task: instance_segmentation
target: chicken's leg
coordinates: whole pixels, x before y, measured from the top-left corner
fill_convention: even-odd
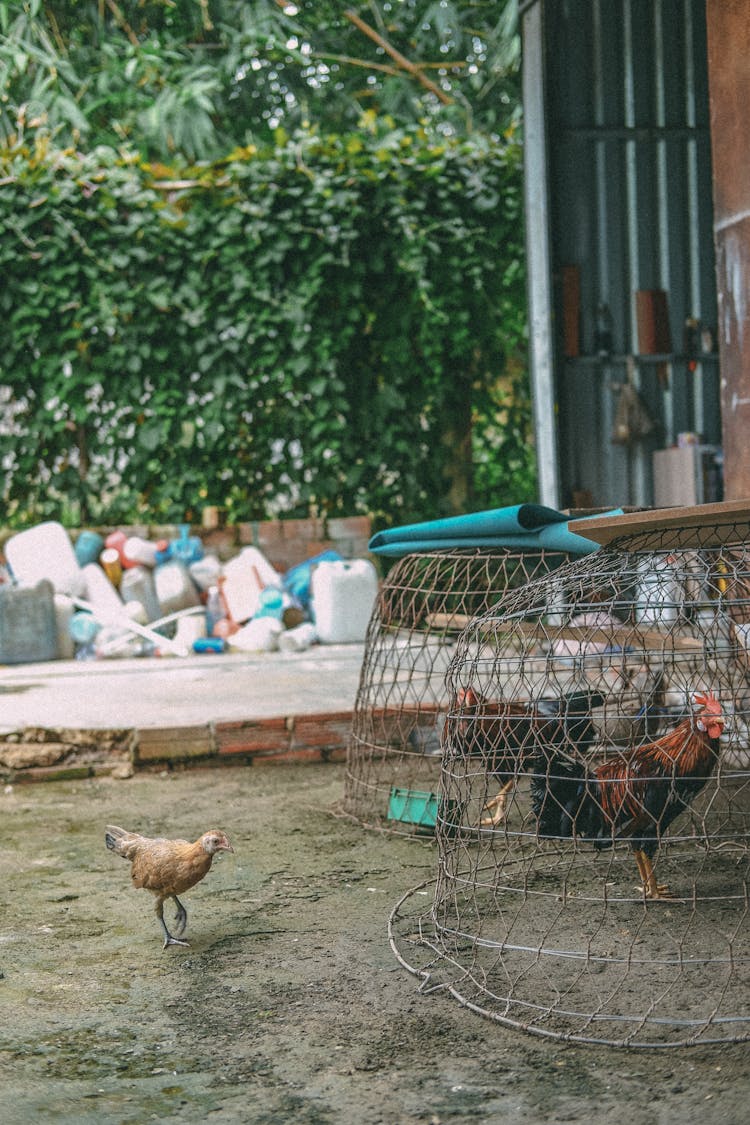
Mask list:
[[[175,931],[177,935],[181,936],[185,930],[187,919],[187,912],[183,905],[176,895],[173,895],[172,898],[177,908],[177,912],[175,922]]]
[[[481,826],[495,826],[501,823],[505,818],[505,808],[507,795],[513,788],[516,781],[512,778],[501,787],[499,793],[485,804],[483,812],[490,812],[490,816],[482,818],[480,822]]]
[[[179,939],[173,936],[169,931],[163,917],[163,907],[164,899],[160,897],[157,901],[155,908],[156,913],[164,935],[164,944],[163,948],[165,949],[170,945],[189,946],[188,942]],[[184,928],[184,923],[182,928],[177,931],[181,933]],[[180,920],[180,915],[178,912],[178,927]]]
[[[652,861],[648,855],[641,849],[634,849],[634,855],[642,882],[641,889],[646,898],[653,900],[666,899],[674,899],[674,895],[670,890],[667,884],[661,884],[657,883]]]

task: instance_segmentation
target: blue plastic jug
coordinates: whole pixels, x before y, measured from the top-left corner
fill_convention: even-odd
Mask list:
[[[179,538],[172,541],[170,548],[171,558],[188,565],[199,560],[203,557],[203,547],[200,538],[196,536],[190,536],[190,525],[182,523],[179,527]]]

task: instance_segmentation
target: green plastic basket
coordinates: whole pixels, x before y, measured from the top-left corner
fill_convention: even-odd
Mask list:
[[[436,793],[395,787],[391,787],[387,815],[387,819],[415,825],[420,827],[435,829],[438,811],[438,798]]]

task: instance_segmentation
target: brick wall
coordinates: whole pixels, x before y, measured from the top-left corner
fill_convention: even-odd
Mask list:
[[[326,550],[335,550],[345,558],[362,558],[367,556],[367,548],[371,533],[371,522],[368,516],[292,519],[248,522],[210,529],[194,527],[190,533],[200,536],[207,551],[216,554],[223,562],[235,555],[245,546],[257,546],[280,573]],[[178,536],[178,525],[159,525],[139,524],[117,526],[128,535],[135,535],[154,541],[161,539],[172,540]],[[0,528],[0,552],[4,543],[17,532]],[[114,528],[96,528],[105,537]],[[79,532],[71,529],[70,536],[74,543]]]

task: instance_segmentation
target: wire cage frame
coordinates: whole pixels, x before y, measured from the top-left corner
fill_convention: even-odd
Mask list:
[[[362,825],[404,835],[432,835],[434,828],[441,760],[441,736],[448,708],[446,676],[458,636],[471,620],[497,602],[500,597],[561,566],[571,557],[568,553],[545,550],[523,551],[493,547],[413,553],[400,558],[383,580],[367,630],[362,668],[348,737],[345,790],[340,811]]]
[[[562,567],[509,594],[466,626],[456,643],[445,681],[449,704],[443,737],[436,836],[438,856],[436,881],[405,893],[388,921],[391,946],[400,963],[422,979],[421,990],[444,989],[475,1012],[509,1026],[561,1040],[629,1047],[665,1047],[745,1041],[750,1037],[750,532],[747,522],[646,532]]]

